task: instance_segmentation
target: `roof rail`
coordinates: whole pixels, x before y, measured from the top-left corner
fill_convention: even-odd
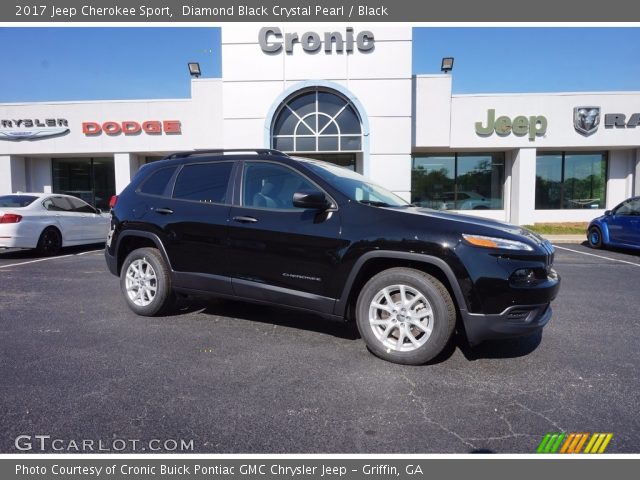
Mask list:
[[[228,154],[253,153],[260,155],[270,155],[284,157],[288,157],[287,153],[272,149],[255,149],[250,148],[246,149],[207,149],[179,152],[167,156],[166,159],[171,159],[186,158],[194,155],[207,154],[217,154],[221,155]]]

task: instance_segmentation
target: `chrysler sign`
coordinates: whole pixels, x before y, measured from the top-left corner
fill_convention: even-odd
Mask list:
[[[43,119],[35,118],[29,118],[27,119],[0,119],[0,140],[18,141],[27,140],[36,140],[60,136],[69,133],[68,120],[63,118],[47,118]]]

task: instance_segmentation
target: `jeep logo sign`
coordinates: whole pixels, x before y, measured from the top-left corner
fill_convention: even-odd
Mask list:
[[[516,116],[513,120],[507,116],[501,116],[495,119],[495,109],[489,109],[488,112],[486,126],[479,122],[475,122],[475,128],[476,134],[480,136],[489,136],[495,133],[500,136],[507,136],[512,133],[517,136],[523,136],[528,135],[529,140],[532,141],[538,136],[542,136],[546,133],[548,122],[545,116]]]
[[[331,54],[335,47],[335,53],[352,53],[355,45],[359,51],[364,52],[370,51],[374,49],[375,40],[374,35],[371,31],[360,31],[354,38],[354,31],[352,27],[347,27],[344,35],[338,31],[324,33],[321,37],[319,33],[311,31],[306,32],[301,35],[297,33],[287,33],[283,35],[282,30],[277,27],[265,27],[260,30],[258,39],[261,49],[266,53],[279,53],[284,48],[285,53],[292,54],[296,43],[300,44],[303,50],[310,53],[319,51],[324,44],[324,53]]]

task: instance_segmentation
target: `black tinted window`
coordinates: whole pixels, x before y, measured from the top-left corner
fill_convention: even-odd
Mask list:
[[[31,203],[38,198],[33,196],[19,195],[8,195],[4,196],[0,196],[0,207],[15,207],[13,208],[21,207],[25,207],[31,204]]]
[[[640,215],[640,199],[632,199],[625,202],[614,212],[618,215],[631,215],[633,216]]]
[[[207,203],[225,203],[227,187],[229,180],[233,164],[230,162],[222,162],[220,163],[215,163],[188,165],[182,169],[176,180],[173,194],[173,198],[197,201]]]
[[[318,190],[315,186],[299,174],[289,168],[276,164],[260,162],[246,163],[243,183],[244,201],[245,206],[262,208],[281,209],[294,209],[293,202],[293,195],[297,190],[310,189]]]
[[[169,181],[173,175],[177,167],[173,167],[169,168],[164,168],[157,171],[150,175],[148,179],[144,181],[140,189],[141,194],[142,193],[153,195],[163,195]]]

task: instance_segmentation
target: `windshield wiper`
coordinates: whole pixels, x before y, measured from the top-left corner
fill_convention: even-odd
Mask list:
[[[380,201],[366,200],[360,200],[359,202],[363,204],[381,207],[389,207],[392,206],[388,204],[388,203]]]

